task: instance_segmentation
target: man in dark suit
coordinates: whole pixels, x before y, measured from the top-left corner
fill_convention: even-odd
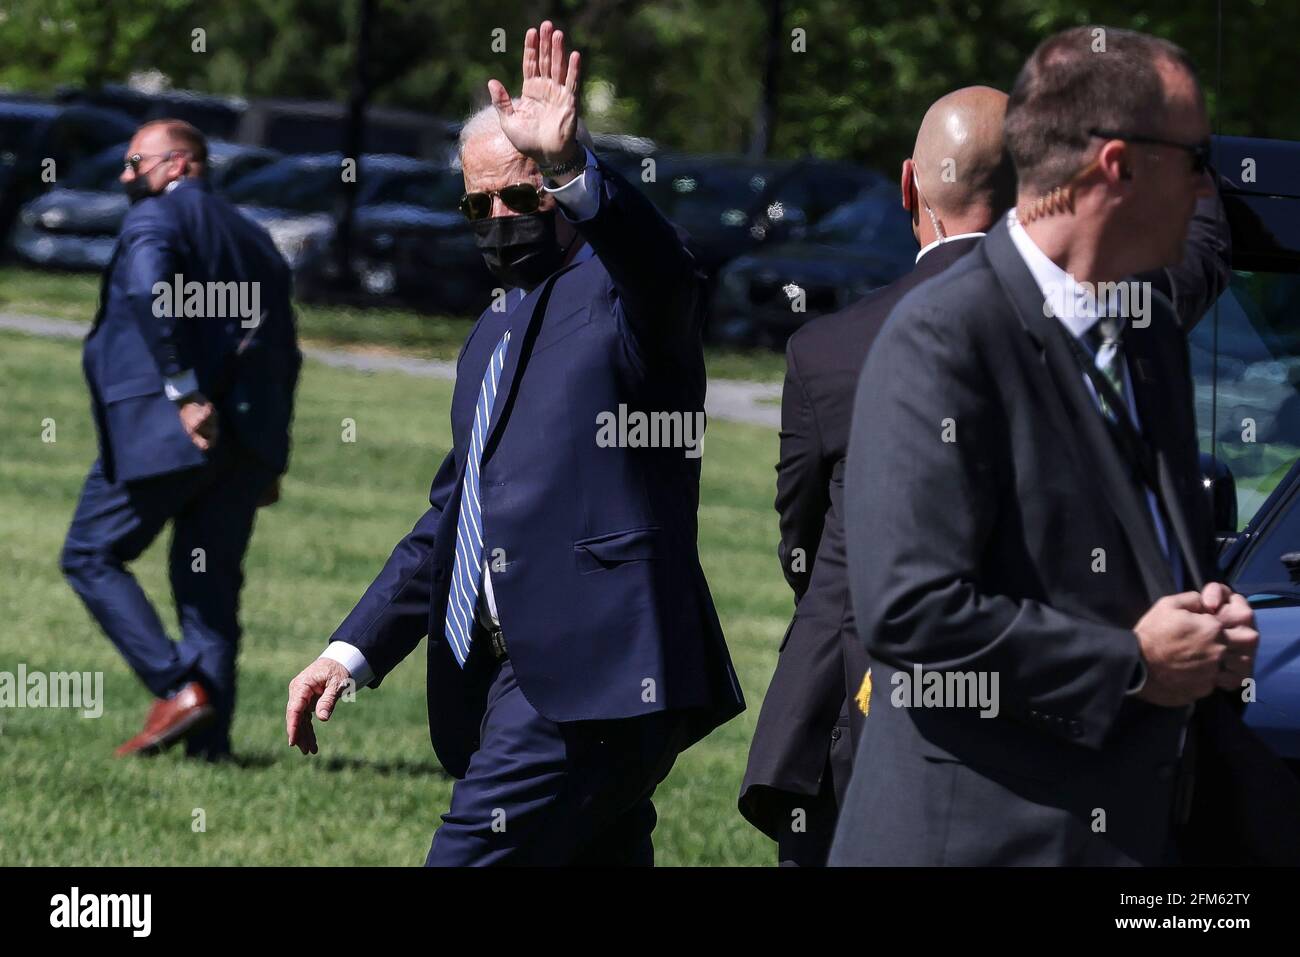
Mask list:
[[[1154,864],[1176,860],[1175,837],[1190,793],[1197,740],[1189,722],[1194,706],[1217,702],[1216,689],[1236,693],[1252,671],[1258,637],[1248,603],[1215,581],[1211,520],[1200,483],[1187,351],[1175,306],[1150,282],[1123,279],[1180,261],[1192,211],[1212,193],[1204,102],[1186,54],[1170,43],[1127,31],[1083,26],[1049,38],[1030,57],[1009,99],[1005,132],[1019,180],[1018,203],[968,257],[900,301],[869,354],[855,401],[845,494],[850,589],[859,631],[871,657],[875,692],[858,751],[858,765],[840,819],[830,861],[839,864]]]
[[[908,291],[947,268],[972,249],[997,215],[1014,203],[1015,175],[1001,138],[1006,95],[987,87],[969,87],[947,94],[932,105],[921,122],[912,155],[902,162],[900,190],[920,248],[914,270],[839,313],[814,319],[792,336],[787,346],[787,374],[784,386],[776,506],[780,515],[782,571],[795,594],[796,610],[781,647],[776,669],[761,708],[738,805],[748,820],[777,842],[778,859],[783,865],[818,866],[825,864],[839,807],[849,780],[853,748],[863,717],[853,702],[867,668],[866,654],[854,631],[844,556],[843,474],[853,396],[864,357],[892,308]]]
[[[460,136],[466,195],[462,202],[489,265],[508,289],[482,314],[461,351],[451,411],[453,447],[434,478],[427,510],[336,633],[324,655],[292,680],[286,717],[289,743],[315,753],[312,712],[325,721],[350,681],[375,687],[428,635],[428,724],[442,766],[459,779],[426,859],[429,865],[508,864],[651,864],[655,811],[650,797],[681,751],[744,707],[696,550],[700,447],[686,436],[685,423],[702,423],[705,383],[701,338],[702,283],[683,241],[645,198],[580,144],[577,118],[578,52],[565,59],[563,36],[548,22],[525,36],[522,96],[514,102],[496,79],[488,83],[493,107],[468,120]],[[678,439],[650,444],[607,427],[611,416],[630,422],[646,413],[681,423]]]
[[[156,699],[141,732],[118,749],[118,755],[157,750],[185,737],[189,754],[215,759],[228,755],[234,702],[241,567],[259,503],[274,498],[277,478],[287,467],[293,398],[300,362],[292,311],[290,272],[266,232],[212,192],[205,178],[206,144],[200,131],[180,120],[159,120],[143,125],[130,142],[121,179],[132,201],[103,281],[99,310],[85,344],[83,362],[99,439],[99,456],[89,472],[63,548],[61,564],[67,580]],[[172,643],[155,611],[126,565],[143,552],[170,520],[173,528],[169,565],[183,639]]]

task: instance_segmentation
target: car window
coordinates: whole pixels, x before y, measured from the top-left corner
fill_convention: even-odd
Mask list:
[[[1294,579],[1281,557],[1286,554],[1300,552],[1300,487],[1288,476],[1276,506],[1270,505],[1264,523],[1255,529],[1256,537],[1247,543],[1240,564],[1234,573],[1233,588],[1247,595],[1269,593],[1300,597],[1300,583]]]
[[[1239,530],[1249,522],[1300,454],[1300,274],[1258,271],[1237,271],[1215,306],[1193,330],[1189,342],[1200,446],[1230,467],[1237,487]]]
[[[22,116],[0,116],[0,168],[12,167],[17,163],[20,153],[30,142],[40,120],[34,117]]]
[[[109,191],[117,188],[118,178],[123,170],[124,157],[129,144],[122,143],[103,151],[77,165],[66,178],[63,185],[69,188],[93,191]]]
[[[810,240],[830,245],[842,245],[860,247],[877,245],[894,249],[916,250],[916,242],[911,230],[910,219],[899,203],[896,191],[889,185],[866,188],[852,200],[837,207],[823,218],[809,233]]]
[[[463,179],[460,174],[449,170],[387,174],[381,176],[367,195],[363,197],[366,204],[395,203],[413,205],[432,210],[455,211],[464,191]]]
[[[646,184],[647,191],[665,217],[690,231],[709,231],[724,227],[743,227],[748,224],[749,216],[772,182],[772,170],[752,167],[701,166],[696,168],[660,169],[656,182]]]
[[[258,154],[248,154],[231,158],[222,163],[214,162],[211,171],[214,187],[223,191],[229,190],[231,186],[255,172],[268,166],[275,161],[273,156]]]
[[[226,192],[227,199],[232,203],[277,208],[302,213],[328,213],[333,207],[340,181],[339,167],[329,164],[306,164],[281,162],[265,168],[243,178]]]

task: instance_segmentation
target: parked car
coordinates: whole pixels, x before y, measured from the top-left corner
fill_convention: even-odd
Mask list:
[[[1223,196],[1232,230],[1234,275],[1230,287],[1189,336],[1201,446],[1232,479],[1217,511],[1222,550],[1221,567],[1228,582],[1254,605],[1261,639],[1256,666],[1256,696],[1246,709],[1246,722],[1300,774],[1300,406],[1300,143],[1218,136],[1214,150],[1214,165],[1230,182]]]
[[[355,217],[351,265],[361,284],[353,298],[360,303],[398,304],[426,311],[440,310],[454,314],[475,314],[484,308],[498,283],[487,269],[470,228],[457,206],[464,191],[462,173],[453,169],[429,168],[399,176],[388,176],[369,193],[365,205],[359,206]],[[336,253],[332,242],[315,245],[298,270],[297,286],[307,295],[340,295]]]
[[[242,179],[226,192],[226,198],[238,205],[247,216],[264,226],[291,267],[297,270],[312,252],[330,241],[343,191],[343,155],[335,153],[304,153],[284,157]],[[404,156],[391,155],[362,155],[356,167],[356,208],[360,209],[393,177],[427,177],[437,166]]]
[[[69,269],[102,269],[107,263],[130,203],[119,183],[127,142],[110,147],[78,167],[64,183],[25,205],[12,232],[11,247],[17,258],[33,265]],[[278,159],[273,151],[215,140],[208,142],[208,178],[217,192],[223,192],[241,179]]]
[[[742,255],[721,267],[710,320],[715,340],[783,349],[787,338],[802,324],[820,315],[836,311],[911,270],[917,250],[908,215],[901,207],[896,185],[881,180],[831,212],[800,239],[774,244]]]
[[[641,185],[667,218],[687,230],[700,252],[702,265],[712,274],[726,262],[765,243],[800,237],[826,214],[867,187],[881,182],[879,174],[848,164],[810,159],[795,161],[760,160],[728,156],[694,156],[667,154],[656,157],[655,178]]]
[[[73,174],[79,165],[112,144],[129,139],[136,126],[130,117],[115,111],[82,105],[67,106],[21,98],[0,98],[0,250],[7,247],[6,239],[20,209],[25,203]]]
[[[286,154],[311,154],[329,152],[342,149],[348,114],[347,105],[339,102],[284,99],[257,99],[249,102],[241,117],[236,139],[240,142],[267,147]],[[454,137],[454,126],[443,119],[409,110],[372,106],[366,110],[362,152],[369,154],[393,154],[442,162]]]
[[[55,97],[61,102],[86,104],[115,110],[134,119],[137,126],[154,119],[167,118],[181,119],[194,125],[210,139],[231,140],[237,136],[243,115],[249,105],[243,98],[216,96],[184,90],[146,92],[121,84],[106,84],[95,89],[65,88],[59,90]]]

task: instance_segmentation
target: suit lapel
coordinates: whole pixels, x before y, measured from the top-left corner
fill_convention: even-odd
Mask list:
[[[1171,537],[1178,545],[1198,590],[1203,573],[1203,550],[1196,548],[1188,518],[1195,503],[1187,502],[1173,478],[1188,467],[1180,459],[1179,450],[1170,445],[1173,438],[1185,434],[1188,423],[1180,423],[1178,410],[1173,407],[1172,399],[1181,392],[1178,371],[1171,366],[1169,350],[1159,348],[1159,334],[1155,328],[1129,330],[1124,337],[1124,344],[1135,401],[1145,437],[1154,454]]]
[[[519,380],[526,365],[525,360],[540,329],[553,288],[559,277],[579,263],[573,263],[556,272],[543,283],[530,292],[511,314],[509,324],[511,339],[498,385],[496,397],[493,404],[493,413],[483,448],[483,460],[487,459],[493,452],[500,429],[508,418]]]
[[[1167,559],[1157,538],[1146,499],[1138,484],[1132,479],[1074,359],[1056,326],[1060,320],[1044,313],[1042,293],[1012,241],[1004,219],[987,236],[983,248],[1023,328],[1038,349],[1045,371],[1054,388],[1046,391],[1061,400],[1049,409],[1063,435],[1074,439],[1077,463],[1096,475],[1105,500],[1116,515],[1136,557],[1151,601],[1177,591]]]

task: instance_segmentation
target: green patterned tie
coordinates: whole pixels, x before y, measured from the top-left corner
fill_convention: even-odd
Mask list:
[[[1094,354],[1095,365],[1101,371],[1120,399],[1127,403],[1123,371],[1123,358],[1121,338],[1123,330],[1123,320],[1103,315],[1085,334],[1085,338]],[[1097,398],[1103,413],[1114,422],[1122,411],[1111,409],[1105,398],[1099,394]],[[1127,408],[1121,413],[1127,415]]]

